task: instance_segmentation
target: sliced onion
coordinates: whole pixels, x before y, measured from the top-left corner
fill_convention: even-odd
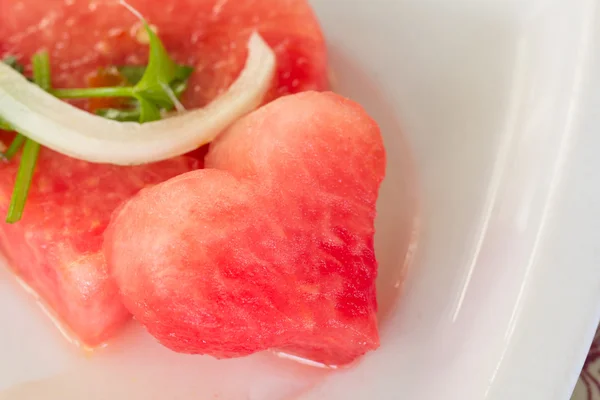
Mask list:
[[[189,152],[211,141],[233,122],[259,106],[272,81],[276,64],[275,55],[259,34],[253,33],[248,43],[248,57],[243,71],[227,91],[203,108],[185,112],[163,120],[142,124],[131,122],[119,122],[103,118],[81,110],[49,94],[3,63],[0,63],[0,117],[24,135],[51,149],[69,156],[91,162],[121,165],[134,165],[159,161]]]

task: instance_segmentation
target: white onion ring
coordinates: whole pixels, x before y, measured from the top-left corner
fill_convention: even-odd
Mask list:
[[[272,81],[276,65],[275,55],[259,34],[253,33],[248,42],[248,56],[244,69],[228,90],[205,107],[185,112],[169,118],[144,124],[113,121],[86,112],[58,99],[31,82],[7,65],[0,63],[0,117],[11,125],[15,130],[49,148],[74,158],[96,163],[106,163],[118,165],[137,165],[163,160],[189,152],[211,141],[233,122],[259,106]]]

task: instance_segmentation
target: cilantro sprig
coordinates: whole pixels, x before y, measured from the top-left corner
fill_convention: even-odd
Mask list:
[[[25,143],[26,137],[21,134],[17,133],[17,134],[6,151],[4,152],[3,157],[7,160],[11,160],[17,153],[23,145]],[[11,130],[9,126],[6,130]]]
[[[118,97],[131,99],[130,107],[125,109],[106,109],[96,110],[97,114],[103,117],[120,121],[136,121],[144,123],[161,119],[162,113],[180,107],[179,99],[187,87],[187,81],[193,71],[192,67],[177,64],[170,56],[158,36],[135,10],[131,9],[140,18],[149,37],[149,58],[147,66],[123,66],[119,68],[120,73],[126,78],[130,86],[56,89],[51,89],[51,79],[50,60],[47,52],[36,53],[32,58],[33,74],[33,82],[57,97],[63,99],[102,98]],[[18,132],[10,146],[1,156],[8,161],[12,158],[23,148],[6,221],[12,223],[19,221],[22,216],[40,150],[39,144]],[[2,61],[23,74],[24,68],[15,57],[9,56]],[[12,131],[11,125],[0,119],[0,129]]]
[[[179,98],[187,86],[187,80],[193,71],[192,67],[177,64],[172,60],[167,51],[155,32],[149,26],[146,21],[142,21],[149,38],[150,51],[148,66],[126,66],[119,68],[119,72],[125,77],[132,86],[103,87],[99,88],[57,89],[50,91],[54,96],[64,99],[70,99],[104,97],[118,97],[135,99],[137,103],[133,109],[116,111],[119,109],[101,110],[98,114],[108,118],[120,120],[132,120],[134,115],[139,122],[150,122],[161,118],[161,110],[170,110],[174,108]]]
[[[137,100],[133,102],[132,107],[127,109],[111,108],[100,109],[96,110],[96,114],[106,118],[124,122],[127,121],[139,121],[141,117],[141,110],[139,102]],[[182,95],[188,87],[188,80],[193,71],[193,67],[178,65],[176,76],[169,86],[176,98],[180,99]],[[146,72],[146,66],[124,66],[118,68],[119,73],[126,79],[129,84],[136,85],[139,83]],[[161,109],[167,111],[172,110],[172,107],[165,107]]]

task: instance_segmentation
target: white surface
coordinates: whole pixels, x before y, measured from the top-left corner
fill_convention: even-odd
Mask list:
[[[34,378],[42,381],[9,390],[0,399],[173,399],[205,399],[217,393],[219,399],[285,399],[304,391],[301,399],[530,400],[564,400],[571,392],[595,329],[600,303],[600,252],[594,250],[600,226],[600,190],[596,155],[600,147],[600,24],[596,0],[469,1],[393,0],[314,0],[330,43],[338,90],[362,102],[382,125],[391,164],[379,207],[377,249],[382,268],[380,289],[383,311],[391,308],[395,278],[400,274],[410,226],[410,184],[399,169],[406,166],[406,154],[395,123],[397,117],[414,153],[422,217],[418,248],[400,301],[382,326],[382,347],[352,369],[323,378],[320,371],[259,355],[242,360],[216,361],[202,357],[178,356],[164,351],[136,329],[92,360],[84,360],[65,345],[4,274],[0,276],[0,319],[6,323],[0,331],[0,390]]]

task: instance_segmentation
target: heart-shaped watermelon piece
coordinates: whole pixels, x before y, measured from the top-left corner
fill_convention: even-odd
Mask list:
[[[141,192],[116,212],[105,234],[104,252],[126,307],[162,344],[178,352],[210,355],[220,358],[242,356],[268,349],[276,349],[329,365],[346,364],[379,345],[376,314],[377,307],[375,283],[377,267],[373,244],[375,207],[379,186],[385,174],[385,152],[378,126],[358,104],[332,93],[307,92],[281,98],[241,119],[212,144],[206,159],[206,169],[186,173]]]

